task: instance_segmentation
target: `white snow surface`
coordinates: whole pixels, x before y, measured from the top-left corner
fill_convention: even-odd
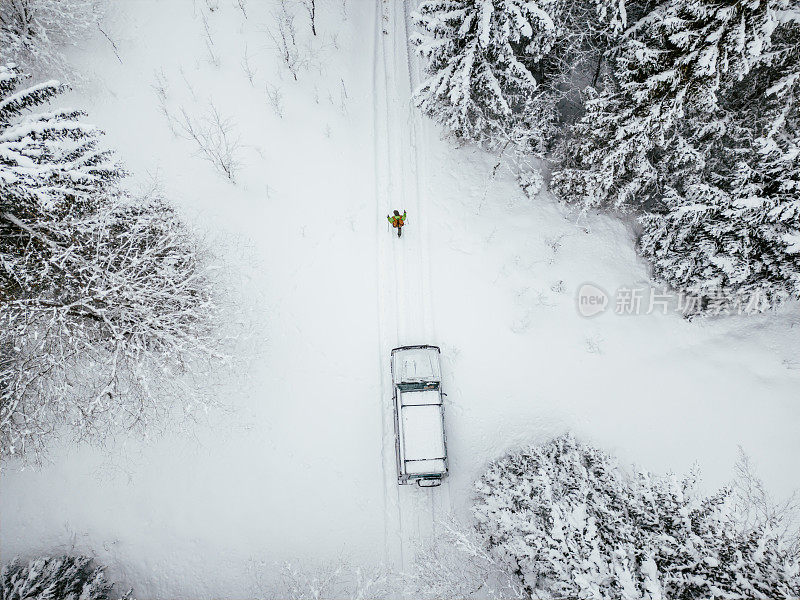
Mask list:
[[[406,406],[402,408],[402,412],[404,455],[405,460],[425,460],[433,458],[440,458],[444,456],[444,448],[441,430],[441,408],[437,405],[423,405],[419,406]]]
[[[400,402],[401,406],[407,406],[441,404],[441,396],[439,391],[434,389],[426,389],[424,390],[418,390],[402,392],[400,394]]]
[[[413,475],[426,474],[424,475],[444,473],[445,469],[445,463],[443,459],[423,459],[419,460],[412,460],[406,463],[406,469],[408,474]]]
[[[412,348],[405,350],[399,350],[393,353],[394,367],[394,383],[429,382],[441,382],[441,368],[439,352],[435,349],[429,348]]]
[[[241,598],[269,592],[261,587],[275,561],[300,560],[307,564],[347,556],[358,564],[409,568],[415,541],[435,534],[437,519],[452,511],[467,516],[472,485],[487,463],[511,447],[544,441],[567,430],[649,470],[682,472],[698,462],[710,489],[729,479],[739,444],[753,457],[768,487],[781,497],[800,485],[800,320],[796,304],[768,315],[687,322],[675,314],[578,316],[574,292],[587,281],[607,290],[648,284],[648,269],[636,256],[632,231],[612,217],[569,215],[546,191],[529,201],[503,165],[492,175],[498,159],[473,148],[456,148],[414,110],[408,97],[418,81],[417,60],[408,56],[404,2],[349,0],[345,19],[338,2],[319,3],[317,57],[295,82],[282,67],[265,33],[274,3],[249,1],[247,20],[231,1],[208,13],[205,2],[140,0],[115,4],[103,27],[115,42],[122,63],[105,37],[89,40],[71,58],[94,82],[63,101],[88,111],[139,182],[156,175],[167,193],[211,238],[239,239],[254,255],[238,294],[257,302],[266,330],[253,342],[259,354],[246,385],[228,385],[227,410],[212,410],[205,420],[147,440],[122,434],[99,449],[57,445],[41,468],[3,464],[0,542],[2,559],[63,550],[86,551],[109,566],[109,577],[132,584],[138,598]],[[391,347],[431,343],[441,347],[450,476],[439,489],[398,488],[394,466],[390,361]],[[172,135],[152,89],[157,72],[167,81],[169,105],[200,116],[212,101],[222,115],[233,120],[242,143],[242,168],[234,185],[194,153],[191,143]],[[409,221],[400,240],[387,228],[386,213],[406,209]],[[264,93],[267,82],[283,94],[283,118],[271,108]],[[205,13],[218,64],[209,58],[201,15]],[[254,75],[252,87],[241,66],[246,47]],[[307,23],[299,12],[297,28],[308,40]]]

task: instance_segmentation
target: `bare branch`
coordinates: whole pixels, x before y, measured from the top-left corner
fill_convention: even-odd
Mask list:
[[[255,70],[251,66],[248,51],[248,47],[246,43],[245,45],[244,52],[241,64],[242,69],[246,76],[251,86],[255,86],[254,85]]]
[[[279,118],[283,118],[284,114],[283,110],[282,95],[281,89],[266,82],[265,89],[268,103]]]
[[[312,33],[315,37],[317,35],[316,26],[316,0],[300,0],[306,11],[309,17]]]
[[[236,0],[235,4],[237,8],[241,11],[245,19],[247,19],[247,0]]]
[[[298,43],[294,14],[290,10],[287,2],[281,2],[280,9],[273,14],[273,25],[266,31],[273,44],[273,47],[295,80],[297,80],[299,71],[308,67],[310,60],[310,50]]]
[[[241,145],[239,137],[235,133],[235,126],[231,119],[222,117],[212,101],[208,113],[199,119],[192,118],[182,106],[180,110],[181,115],[177,122],[179,135],[194,142],[197,147],[199,155],[210,162],[219,171],[234,183],[236,174],[241,166]]]

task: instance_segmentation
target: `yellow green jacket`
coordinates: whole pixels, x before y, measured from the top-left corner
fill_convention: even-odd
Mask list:
[[[404,226],[407,215],[405,209],[402,215],[388,215],[387,218],[390,223],[393,227],[399,227]]]

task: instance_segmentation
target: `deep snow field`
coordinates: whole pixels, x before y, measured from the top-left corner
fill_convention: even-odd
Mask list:
[[[268,593],[275,563],[290,560],[308,566],[344,557],[356,564],[409,568],[416,542],[435,537],[436,521],[450,512],[467,519],[472,484],[487,463],[511,447],[544,440],[568,430],[648,470],[685,472],[696,462],[709,489],[729,480],[739,444],[751,456],[766,484],[780,498],[800,486],[800,315],[795,304],[770,315],[686,321],[676,314],[579,316],[576,292],[587,281],[606,289],[649,285],[646,265],[636,257],[633,230],[613,217],[571,214],[545,191],[531,201],[521,190],[504,162],[471,147],[458,148],[411,106],[410,89],[419,79],[419,65],[407,48],[409,1],[333,0],[319,3],[318,34],[313,41],[304,18],[296,24],[312,55],[293,80],[266,34],[277,2],[249,0],[246,17],[232,0],[220,0],[214,12],[202,0],[132,0],[116,3],[102,24],[120,54],[99,34],[70,56],[88,81],[61,102],[85,109],[142,187],[155,179],[209,240],[227,240],[218,249],[241,285],[231,291],[259,323],[249,325],[254,356],[243,376],[221,386],[223,405],[195,424],[183,423],[150,440],[122,435],[100,449],[56,445],[42,467],[3,465],[0,541],[3,559],[62,548],[94,553],[113,579],[127,581],[140,598],[239,598]],[[441,488],[397,487],[390,416],[389,351],[397,345],[432,343],[442,348],[451,477]],[[197,155],[191,142],[174,136],[158,102],[161,84],[168,112],[200,118],[213,104],[241,139],[241,169],[233,184]],[[385,215],[395,208],[408,210],[408,224],[400,241],[388,230]],[[267,98],[266,87],[281,94],[280,111]],[[242,67],[246,55],[253,83]]]

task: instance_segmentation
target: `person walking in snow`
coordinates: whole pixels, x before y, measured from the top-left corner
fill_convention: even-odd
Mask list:
[[[397,229],[397,233],[398,237],[401,237],[402,227],[404,226],[406,218],[406,211],[404,210],[401,216],[398,210],[394,210],[392,215],[387,215],[387,219],[393,227]]]

